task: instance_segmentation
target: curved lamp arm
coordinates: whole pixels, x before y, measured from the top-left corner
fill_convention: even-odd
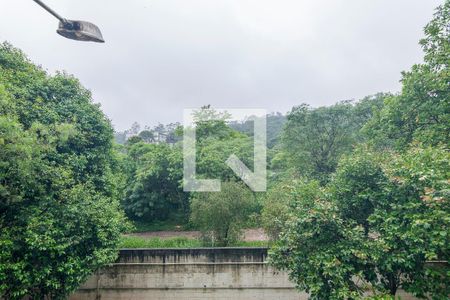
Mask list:
[[[57,13],[40,0],[32,0],[35,2],[55,17],[60,21],[59,27],[57,33],[67,38],[79,41],[90,41],[95,42],[104,43],[104,40],[100,30],[96,25],[89,22],[84,21],[80,21],[68,20],[62,17]]]
[[[57,13],[49,7],[46,4],[39,0],[32,0],[35,2],[39,5],[46,10],[55,17],[61,22],[63,23],[67,23],[67,21],[66,19],[62,17]]]

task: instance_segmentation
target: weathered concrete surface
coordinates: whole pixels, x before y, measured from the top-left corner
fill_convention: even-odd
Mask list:
[[[135,249],[121,250],[117,263],[100,271],[89,279],[70,299],[74,300],[107,299],[119,300],[130,299],[144,299],[165,300],[169,299],[204,300],[226,299],[241,300],[247,299],[270,300],[281,300],[308,299],[306,294],[297,292],[289,281],[286,273],[277,271],[267,264],[267,248],[203,248],[201,249]],[[402,300],[408,300],[413,298],[403,295]]]

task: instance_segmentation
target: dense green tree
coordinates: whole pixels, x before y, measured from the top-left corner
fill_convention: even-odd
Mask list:
[[[354,103],[354,109],[353,107],[352,117],[353,121],[358,129],[360,129],[377,114],[383,109],[385,100],[393,95],[389,93],[378,93],[373,95],[367,96]],[[358,142],[364,142],[371,138],[367,136],[367,133],[363,131],[358,133]]]
[[[164,142],[150,145],[143,143],[140,136],[133,140],[128,139],[127,156],[127,183],[126,194],[122,202],[124,208],[130,218],[148,222],[166,220],[174,214],[178,216],[182,215],[188,218],[189,208],[189,193],[183,191],[182,183],[183,169],[182,143],[172,144]],[[225,181],[238,178],[226,164],[227,158],[232,154],[236,154],[245,164],[251,168],[253,164],[253,143],[251,138],[232,129],[226,124],[227,114],[219,113],[207,106],[197,111],[194,115],[197,137],[196,149],[197,153],[197,178],[219,179]],[[176,123],[162,128],[171,128],[175,131]]]
[[[403,154],[375,154],[364,147],[342,160],[331,182],[323,191],[318,190],[316,197],[307,197],[302,186],[297,199],[294,193],[290,200],[298,203],[284,229],[279,242],[272,255],[275,265],[288,270],[292,279],[300,289],[310,292],[313,299],[335,299],[360,298],[367,284],[374,293],[395,295],[399,287],[421,298],[448,299],[449,266],[427,267],[426,260],[449,260],[449,238],[450,218],[449,192],[450,155],[445,149],[433,148],[414,148]]]
[[[196,137],[196,172],[198,178],[219,179],[226,181],[239,179],[226,163],[231,154],[235,154],[245,165],[251,169],[253,168],[253,139],[248,136],[233,129],[227,125],[227,121],[230,116],[227,112],[217,112],[208,105],[193,113]]]
[[[449,86],[450,78],[449,64],[450,60],[450,32],[448,24],[450,23],[450,1],[446,0],[444,4],[438,8],[433,20],[425,28],[425,38],[420,42],[425,52],[424,63],[415,65],[407,72],[403,72],[402,85],[402,90],[399,95],[390,97],[386,100],[385,106],[367,126],[366,130],[370,133],[376,144],[383,147],[394,147],[398,149],[404,149],[414,140],[419,141],[427,145],[449,144],[450,138],[450,90]]]
[[[90,93],[73,77],[62,72],[50,77],[40,68],[30,63],[20,51],[7,44],[1,44],[0,49],[0,230],[0,297],[8,299],[22,299],[26,294],[37,300],[46,298],[63,299],[98,268],[114,260],[117,254],[116,247],[121,234],[125,230],[126,221],[118,206],[119,189],[119,179],[113,175],[117,168],[112,142],[112,127],[97,105],[93,105]]]
[[[166,138],[165,142],[169,144],[176,144],[176,143],[181,141],[181,138],[182,134],[179,134],[179,130],[180,132],[182,127],[181,127],[180,123],[176,122],[177,123],[171,123],[167,125],[166,126]]]
[[[312,108],[306,104],[294,107],[287,117],[287,122],[283,133],[282,150],[274,156],[272,166],[279,169],[283,172],[291,167],[301,175],[317,179],[324,184],[329,180],[329,175],[334,172],[340,157],[344,154],[351,152],[355,144],[364,140],[360,130],[374,112],[379,109],[385,96],[384,94],[378,94],[372,97],[368,97],[354,105],[348,101],[341,102],[329,107]]]
[[[155,135],[153,131],[151,130],[143,130],[145,131],[141,131],[138,136],[144,141],[148,143],[151,143],[155,141]]]
[[[144,130],[141,131],[141,126],[136,122],[134,122],[131,128],[121,132],[115,132],[115,139],[117,143],[125,145],[127,141],[127,136],[139,136],[144,141],[148,143],[155,143],[153,142],[163,143],[174,144],[180,141],[180,136],[177,131],[181,125],[178,122],[165,125],[159,124],[153,127],[145,126]]]
[[[273,113],[266,115],[267,133],[267,147],[270,149],[274,148],[279,142],[281,135],[283,129],[286,122],[286,116],[278,112],[279,113]],[[229,122],[229,126],[234,129],[249,136],[254,136],[254,122],[249,120],[245,120],[239,122],[237,121]]]
[[[127,139],[126,143],[127,145],[131,145],[142,142],[143,140],[143,138],[139,136],[135,135],[137,136],[131,136],[131,137]]]
[[[129,158],[128,181],[125,198],[122,203],[128,215],[134,219],[144,220],[148,222],[159,220],[165,220],[173,213],[177,212],[188,213],[188,194],[183,192],[182,187],[182,176],[183,172],[182,163],[183,162],[181,150],[179,146],[171,146],[165,143],[153,144],[136,143],[131,146],[128,151]]]
[[[290,179],[281,182],[277,181],[275,185],[268,190],[264,195],[263,200],[263,207],[261,211],[261,224],[267,234],[272,241],[276,241],[279,237],[281,233],[286,226],[286,222],[289,220],[291,211],[295,201],[291,201],[291,197],[295,190],[293,182],[297,182]]]
[[[300,289],[310,292],[313,299],[353,299],[362,298],[364,289],[368,287],[375,294],[395,295],[399,287],[423,299],[448,299],[450,282],[448,263],[450,259],[449,244],[450,213],[449,196],[450,185],[449,127],[449,45],[450,1],[446,0],[444,4],[438,8],[434,18],[425,28],[425,37],[421,42],[425,52],[424,64],[414,65],[411,71],[403,73],[403,89],[399,95],[381,95],[384,101],[361,101],[353,110],[353,115],[341,114],[337,130],[349,139],[338,139],[339,148],[343,150],[339,156],[334,155],[331,167],[340,160],[336,171],[323,191],[318,191],[314,199],[300,196],[297,200],[291,193],[289,202],[298,201],[298,205],[284,224],[279,243],[271,255],[274,264],[289,271],[291,278]],[[308,109],[298,109],[287,123],[286,134],[288,148],[305,151],[305,148],[295,148],[300,140],[320,152],[299,155],[309,161],[320,159],[330,140],[337,146],[329,134],[331,126],[324,126],[327,122],[314,122],[317,128],[301,132],[306,126],[295,126],[289,123],[306,124]],[[354,137],[351,122],[346,121],[349,115],[359,127],[373,115],[362,131],[369,136],[371,145],[377,146],[376,150],[366,147],[360,147],[350,155],[345,148]],[[441,260],[448,264],[427,265],[427,260]],[[298,160],[295,165],[304,167],[306,163]],[[278,156],[293,157],[288,153],[281,152]],[[313,172],[302,172],[308,176],[317,177]],[[354,140],[358,142],[365,141],[363,135]],[[284,161],[276,156],[275,163],[280,164]],[[297,141],[290,139],[296,136],[303,137]],[[398,149],[398,153],[385,148]]]
[[[207,142],[202,143],[197,146],[197,177],[201,178],[229,180],[234,179],[239,180],[237,176],[226,163],[226,160],[234,153],[249,169],[253,170],[253,141],[251,138],[244,136],[238,136],[226,139],[208,139]]]
[[[209,192],[195,193],[191,199],[191,220],[202,232],[206,245],[219,246],[229,246],[239,240],[241,232],[251,213],[255,211],[257,203],[254,193],[242,183],[232,182],[223,182],[221,192]]]
[[[280,239],[270,253],[270,262],[280,269],[288,271],[290,280],[295,283],[298,289],[310,293],[310,299],[356,299],[363,293],[363,287],[357,285],[354,280],[360,270],[364,267],[355,257],[365,255],[364,240],[364,230],[351,222],[347,222],[340,217],[338,208],[335,204],[327,199],[325,191],[321,188],[318,182],[299,182],[292,185],[289,200],[291,202],[290,215],[284,226]]]
[[[383,166],[384,171],[389,180],[387,184],[383,184],[385,197],[378,197],[373,214],[368,217],[370,229],[374,236],[379,236],[373,242],[375,251],[371,254],[376,265],[377,277],[382,288],[392,294],[400,287],[409,292],[421,298],[446,299],[450,293],[450,270],[449,266],[450,256],[450,191],[449,175],[450,171],[450,155],[447,149],[418,147],[409,150],[401,155],[394,155],[389,157],[389,162]],[[432,260],[446,261],[443,266],[427,266],[425,262]]]
[[[279,180],[285,177],[285,174],[310,177],[318,180],[323,184],[327,183],[330,175],[334,172],[341,156],[351,152],[355,145],[367,140],[367,134],[360,129],[384,106],[384,100],[391,94],[379,93],[372,96],[368,96],[355,103],[351,101],[344,101],[328,107],[313,108],[306,104],[294,107],[287,117],[280,147],[269,153],[271,160],[270,166],[275,180]]]
[[[351,109],[351,103],[340,103],[331,108],[323,107],[315,109],[306,104],[294,107],[287,117],[287,122],[283,136],[283,159],[286,165],[297,169],[299,173],[305,176],[311,176],[325,182],[328,175],[334,171],[339,155],[351,148],[353,136],[353,131],[352,124],[349,123],[349,117]]]
[[[231,117],[229,113],[225,112],[219,112],[214,109],[209,105],[207,105],[193,112],[193,115],[192,115],[195,128],[196,139],[198,144],[206,143],[212,139],[222,140],[231,138],[231,137],[240,135],[238,132],[227,125],[227,122]]]
[[[386,184],[387,178],[382,169],[380,162],[381,157],[370,155],[370,149],[363,147],[356,151],[356,154],[344,157],[340,162],[340,166],[335,173],[328,187],[331,194],[343,218],[353,220],[358,224],[363,226],[366,234],[369,232],[369,223],[368,218],[374,211],[375,205],[387,197],[386,192]]]

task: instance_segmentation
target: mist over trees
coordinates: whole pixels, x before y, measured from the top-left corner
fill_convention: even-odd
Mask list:
[[[130,128],[122,132],[114,132],[115,141],[119,144],[126,144],[128,139],[136,136],[140,138],[147,143],[163,143],[174,144],[180,140],[180,136],[175,132],[179,129],[181,125],[180,123],[171,123],[166,125],[162,124],[153,127],[145,126],[142,130],[140,123],[134,122]]]
[[[21,51],[6,43],[0,45],[0,295],[4,299],[21,299],[27,295],[33,298],[63,299],[73,291],[91,274],[116,258],[118,244],[122,234],[131,230],[130,224],[172,222],[201,231],[204,246],[232,246],[238,243],[245,227],[263,227],[271,239],[270,263],[287,272],[299,290],[309,292],[311,299],[361,299],[369,294],[374,299],[391,299],[400,288],[422,299],[448,299],[450,284],[450,207],[449,203],[450,147],[450,72],[450,1],[446,0],[423,31],[425,35],[420,42],[424,51],[424,62],[402,73],[402,91],[396,94],[381,92],[361,99],[340,101],[331,106],[319,107],[299,103],[286,114],[274,113],[267,115],[268,155],[268,191],[263,193],[252,192],[226,164],[227,158],[234,153],[251,171],[253,167],[253,121],[231,121],[228,113],[222,113],[207,105],[195,111],[193,118],[196,131],[197,178],[221,180],[222,192],[194,193],[183,191],[183,127],[178,123],[148,127],[135,123],[125,132],[115,132],[98,105],[93,104],[91,95],[76,78],[63,72],[51,75],[29,61]],[[437,266],[428,261],[446,262]]]

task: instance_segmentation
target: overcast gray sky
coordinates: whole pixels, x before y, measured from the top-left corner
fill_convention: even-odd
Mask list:
[[[418,41],[422,36],[422,29],[431,18],[435,7],[443,0],[130,0],[126,1],[108,0],[44,0],[47,4],[67,18],[91,21],[100,26],[107,44],[82,43],[64,39],[55,33],[58,21],[30,0],[0,0],[0,40],[6,40],[25,51],[34,62],[40,64],[50,72],[65,70],[79,78],[83,84],[93,92],[94,101],[99,103],[118,130],[128,129],[134,120],[144,125],[181,121],[183,108],[195,108],[207,104],[220,108],[260,108],[284,113],[304,101],[314,106],[327,105],[343,99],[356,99],[381,91],[399,91],[401,71],[422,60],[422,53]]]

